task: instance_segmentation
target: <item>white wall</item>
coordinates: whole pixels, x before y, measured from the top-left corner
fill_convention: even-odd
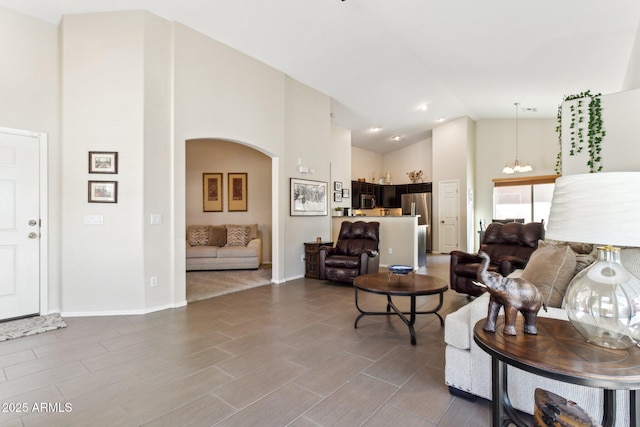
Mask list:
[[[171,23],[146,12],[143,16],[144,24],[144,123],[143,213],[142,217],[144,254],[144,280],[141,284],[145,291],[145,308],[168,306],[173,299],[172,266],[171,260],[173,253],[171,235],[171,198],[168,190],[171,186],[171,176],[163,165],[170,165],[173,139],[172,134],[172,73],[173,53],[171,49],[173,30]],[[151,215],[161,215],[162,220],[160,224],[151,224]],[[151,276],[158,279],[158,287],[150,287]]]
[[[140,11],[65,16],[59,28],[0,8],[0,45],[9,59],[0,69],[0,114],[2,126],[49,133],[49,189],[50,193],[49,256],[50,308],[68,314],[138,313],[185,303],[184,240],[185,218],[185,140],[201,138],[216,138],[240,142],[272,157],[273,275],[277,282],[304,274],[304,263],[298,259],[305,241],[330,235],[330,217],[289,218],[289,177],[303,177],[296,170],[298,157],[316,171],[312,179],[330,182],[330,165],[349,158],[343,155],[334,163],[331,150],[349,151],[349,139],[340,134],[332,150],[328,97],[247,56],[190,29]],[[119,173],[115,175],[95,175],[87,173],[88,152],[100,150],[119,152]],[[87,180],[118,180],[118,204],[96,204],[87,202]],[[84,225],[84,216],[102,214],[105,224],[98,226]],[[150,225],[150,214],[162,214],[162,225]],[[158,288],[149,288],[149,277],[158,276]],[[64,143],[59,142],[59,128],[64,131]]]
[[[334,125],[331,128],[331,169],[330,192],[333,193],[333,183],[336,181],[341,182],[344,188],[351,191],[351,165],[352,161],[351,142],[351,131]],[[352,199],[350,193],[348,198],[343,198],[342,202],[334,202],[331,195],[330,208],[341,207],[350,208]]]
[[[252,148],[236,143],[226,141],[207,139],[199,139],[186,142],[186,225],[205,224],[257,224],[262,234],[262,248],[263,262],[271,262],[271,230],[272,218],[271,213],[272,197],[271,174],[271,159],[264,154]],[[203,173],[223,173],[223,212],[203,212]],[[228,174],[232,172],[247,172],[248,212],[228,212]]]
[[[281,195],[285,186],[284,160],[285,146],[285,75],[280,72],[199,33],[181,24],[174,24],[175,73],[174,124],[174,160],[170,167],[174,172],[173,180],[174,206],[175,288],[176,302],[185,295],[185,272],[184,231],[186,226],[185,209],[185,141],[200,138],[213,138],[239,142],[255,148],[271,157],[275,167],[273,171],[272,230],[274,242],[272,256],[274,278],[281,281],[284,276],[284,249],[283,232],[286,211],[282,210]]]
[[[640,109],[640,89],[604,95],[601,98],[603,126],[607,135],[603,138],[601,155],[603,170],[607,172],[620,171],[640,171],[640,120],[638,120]],[[563,140],[562,175],[568,175],[589,172],[587,164],[588,154],[586,149],[581,153],[574,156],[568,155],[570,148],[569,126],[570,122],[569,102],[563,104]]]
[[[640,88],[640,27],[639,25],[636,35],[635,42],[633,46],[625,78],[623,85],[621,89],[624,91]]]
[[[286,149],[284,159],[284,172],[286,179],[281,187],[280,199],[283,216],[288,215],[290,204],[289,198],[290,190],[289,178],[300,178],[328,182],[328,200],[332,196],[332,185],[330,173],[330,166],[332,162],[332,152],[337,149],[331,141],[330,110],[330,98],[323,94],[290,78],[286,78]],[[331,213],[326,216],[309,217],[303,216],[287,216],[284,229],[285,265],[285,278],[303,277],[305,265],[302,259],[304,252],[304,242],[314,242],[318,236],[328,240],[331,232]],[[315,170],[315,174],[301,174],[298,168],[298,158],[303,165]],[[334,142],[346,144],[346,138]],[[332,203],[328,201],[329,209]]]
[[[475,220],[473,224],[475,247],[478,247],[478,241],[479,220],[484,218],[488,225],[493,217],[493,179],[509,177],[501,172],[506,163],[512,164],[515,158],[515,119],[488,119],[478,121],[476,125],[477,142],[475,152],[476,165],[474,198],[475,202]],[[520,159],[530,163],[534,169],[532,172],[518,174],[523,176],[554,175],[556,156],[559,150],[558,136],[555,131],[556,119],[518,119],[518,151]]]
[[[439,207],[439,182],[444,181],[450,181],[457,180],[459,185],[459,207],[458,232],[460,244],[458,250],[467,251],[469,244],[467,240],[468,230],[467,224],[472,206],[467,203],[467,193],[470,184],[473,180],[468,176],[470,168],[469,163],[473,163],[475,125],[469,118],[463,117],[449,122],[438,127],[433,130],[433,194],[432,199],[433,209],[433,252],[440,252]]]
[[[62,117],[63,145],[62,154],[64,173],[62,178],[63,218],[62,264],[63,310],[67,313],[108,312],[119,311],[128,312],[143,309],[145,304],[143,217],[144,111],[144,14],[140,12],[115,13],[65,16],[62,26]],[[119,153],[118,175],[89,175],[87,168],[88,151],[115,151]],[[87,180],[118,180],[118,204],[87,203]],[[83,225],[84,215],[103,215],[104,225]],[[155,166],[164,168],[160,158]]]
[[[376,153],[357,147],[351,147],[351,156],[352,160],[351,165],[351,180],[355,181],[363,177],[367,182],[371,182],[372,174],[374,174],[376,183],[384,176],[383,168],[384,162],[382,154]]]
[[[48,271],[43,273],[48,281],[49,311],[59,311],[61,304],[60,286],[61,202],[59,195],[61,184],[60,142],[59,133],[59,90],[58,27],[14,12],[0,6],[0,51],[4,55],[0,71],[0,127],[12,128],[46,133],[48,137],[48,196],[49,202],[48,213]]]
[[[407,184],[411,182],[406,172],[423,170],[423,182],[432,182],[433,177],[432,160],[432,139],[429,138],[424,140],[386,154],[383,158],[383,171],[389,171],[392,178],[393,184]],[[381,171],[380,177],[383,176]]]

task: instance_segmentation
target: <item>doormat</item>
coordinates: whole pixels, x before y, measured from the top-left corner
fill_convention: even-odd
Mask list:
[[[16,338],[28,336],[37,334],[66,327],[67,325],[58,313],[21,319],[0,323],[0,342]]]

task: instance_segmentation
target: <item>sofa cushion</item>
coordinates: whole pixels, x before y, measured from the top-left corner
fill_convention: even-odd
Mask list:
[[[208,244],[210,246],[216,246],[221,247],[226,245],[227,239],[227,228],[223,225],[219,225],[215,226],[212,226]]]
[[[217,249],[217,258],[237,258],[256,257],[258,256],[257,251],[255,247],[243,246],[226,246]]]
[[[186,258],[216,258],[219,247],[215,246],[187,246],[186,251]]]
[[[447,315],[446,318],[446,327],[444,333],[444,339],[445,343],[463,350],[468,350],[470,347],[470,339],[471,335],[470,331],[471,311],[471,304],[467,304],[456,311]]]
[[[226,246],[246,246],[249,241],[249,227],[244,225],[226,225],[227,233],[227,241]]]
[[[531,256],[523,272],[521,277],[533,284],[539,289],[543,296],[544,301],[548,307],[561,307],[562,302],[567,287],[574,275],[576,266],[576,255],[568,244],[558,245],[550,244],[540,241],[536,250]]]
[[[188,227],[187,240],[191,246],[204,246],[208,245],[211,232],[211,226],[201,225],[192,225]]]
[[[545,239],[545,243],[555,245],[569,245],[573,251],[576,257],[576,267],[574,275],[591,265],[597,259],[597,245],[586,243],[561,241],[550,239]]]

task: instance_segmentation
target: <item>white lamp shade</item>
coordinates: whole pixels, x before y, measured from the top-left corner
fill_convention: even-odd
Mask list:
[[[608,172],[602,173],[571,175],[558,178],[556,182],[546,232],[546,237],[554,240],[611,245],[640,247],[640,172]]]

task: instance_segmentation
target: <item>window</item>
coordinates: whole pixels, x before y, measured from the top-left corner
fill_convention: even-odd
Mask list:
[[[497,219],[518,218],[524,218],[524,222],[539,221],[544,220],[545,224],[548,219],[555,182],[557,175],[538,177],[494,179],[494,214],[493,218]]]

